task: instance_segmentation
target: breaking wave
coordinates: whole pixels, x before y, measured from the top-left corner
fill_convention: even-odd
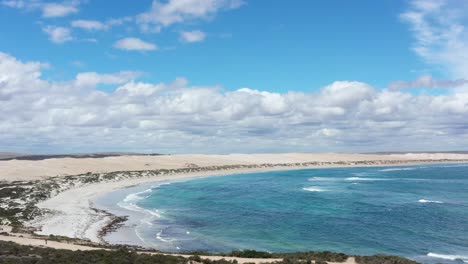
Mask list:
[[[322,192],[327,191],[323,189],[318,187],[310,186],[312,187],[307,187],[303,188],[303,190],[313,192]]]
[[[439,254],[430,252],[430,253],[427,254],[427,256],[435,258],[450,260],[454,261],[457,260],[461,260],[465,263],[468,263],[468,256],[460,255],[453,255]]]
[[[349,181],[377,181],[384,180],[388,180],[390,179],[375,178],[371,178],[355,177],[349,177],[344,180]]]
[[[421,199],[417,201],[420,203],[432,203],[443,204],[443,202],[439,201],[428,200],[424,199]]]
[[[405,171],[414,170],[417,168],[412,167],[414,168],[390,168],[384,169],[378,170],[382,172],[395,171]]]

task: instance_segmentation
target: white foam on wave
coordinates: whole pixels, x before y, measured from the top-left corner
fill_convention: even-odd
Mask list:
[[[357,181],[372,181],[389,180],[395,180],[393,179],[376,178],[358,177],[339,178],[315,177],[312,177],[307,180],[312,182],[317,181]]]
[[[374,176],[379,175],[379,173],[373,172],[355,172],[351,174],[358,177],[363,177]]]
[[[142,194],[152,193],[152,188],[151,188],[144,191],[139,192],[130,194],[126,196],[123,200],[123,202],[129,203],[132,202],[142,200],[148,197],[149,196],[142,196]]]
[[[120,207],[125,209],[128,210],[142,213],[159,218],[161,218],[161,215],[158,210],[153,210],[145,209],[135,204],[131,203],[118,203],[117,205]]]
[[[404,171],[415,170],[416,168],[414,167],[410,168],[390,168],[378,170],[382,172],[395,171]],[[419,167],[417,168],[422,168],[423,167]]]
[[[417,201],[420,203],[432,203],[443,204],[443,202],[439,201],[431,200],[421,199]]]
[[[153,190],[154,188],[169,184],[171,183],[161,183],[143,191],[129,194],[124,198],[121,202],[117,203],[118,206],[127,210],[143,213],[150,216],[150,221],[152,217],[162,218],[161,217],[161,213],[163,213],[158,211],[160,210],[155,210],[145,209],[137,205],[137,202],[145,199],[149,197],[149,195]],[[151,222],[145,220],[147,224]]]
[[[310,186],[312,187],[307,187],[303,188],[303,190],[313,192],[322,192],[327,191],[318,187]]]
[[[162,234],[163,230],[159,231],[156,235],[156,238],[161,241],[164,242],[170,242],[172,241],[168,239],[164,239],[162,236]]]
[[[375,178],[371,178],[357,177],[349,177],[344,180],[349,181],[373,181],[388,180],[388,179]]]
[[[313,178],[309,178],[308,181],[327,181],[340,180],[336,178],[322,177],[311,177]]]
[[[146,224],[150,226],[153,226],[153,223],[150,222],[145,220],[141,220],[141,222]]]
[[[427,256],[435,258],[450,260],[454,261],[457,260],[461,260],[465,263],[468,263],[468,256],[462,255],[453,255],[439,254],[430,252],[430,253],[427,254]]]
[[[467,167],[468,165],[468,164],[464,163],[466,164],[454,164],[446,165],[430,166],[433,167],[447,168],[460,167]]]

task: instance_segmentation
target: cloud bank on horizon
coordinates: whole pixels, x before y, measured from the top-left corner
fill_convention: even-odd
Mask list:
[[[54,71],[54,66],[45,62],[19,59],[7,51],[0,51],[0,151],[45,152],[128,151],[174,153],[203,153],[313,151],[351,151],[355,152],[397,150],[460,150],[468,148],[468,33],[464,24],[468,15],[468,2],[426,1],[415,0],[410,2],[403,12],[395,16],[408,26],[414,40],[411,48],[428,65],[442,68],[443,79],[424,74],[412,80],[397,80],[382,89],[361,81],[337,80],[328,85],[307,91],[300,89],[283,92],[266,91],[254,87],[226,90],[219,86],[190,85],[188,78],[174,76],[173,82],[152,82],[144,80],[145,75],[154,74],[140,71],[137,65],[128,64],[131,69],[108,73],[90,71],[77,73],[73,78],[57,80],[44,77],[46,71]],[[72,19],[69,27],[57,26],[49,23],[40,25],[52,43],[61,44],[78,40],[72,30],[82,30],[92,32],[111,31],[113,27],[133,23],[145,34],[157,34],[179,24],[210,21],[222,12],[248,7],[248,1],[230,0],[181,0],[154,1],[147,11],[136,15],[102,21],[87,19]],[[52,4],[41,1],[5,0],[0,2],[5,7],[39,13],[42,19],[62,18],[79,13],[84,1],[70,1]],[[115,41],[112,48],[133,52],[155,52],[161,48],[157,45],[129,34]],[[209,35],[198,29],[180,29],[175,38],[184,45],[205,41]],[[103,90],[101,86],[112,86],[112,90]],[[427,92],[436,89],[439,93]]]

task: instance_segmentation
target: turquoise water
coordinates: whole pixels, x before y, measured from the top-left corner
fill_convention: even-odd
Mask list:
[[[186,251],[201,250],[213,252],[228,251],[235,249],[253,249],[269,251],[286,252],[317,250],[328,250],[356,254],[367,254],[385,253],[409,257],[427,263],[439,262],[448,263],[457,258],[468,260],[468,164],[420,166],[314,169],[244,174],[219,177],[213,177],[140,188],[138,193],[129,194],[119,205],[128,209],[136,209],[146,213],[145,218],[140,214],[138,227],[141,239],[155,248],[167,251]],[[463,263],[460,259],[452,263]]]

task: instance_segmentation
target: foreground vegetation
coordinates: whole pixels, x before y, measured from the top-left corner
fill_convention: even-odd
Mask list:
[[[187,258],[156,253],[154,254],[142,254],[127,248],[121,248],[117,250],[112,250],[72,251],[19,245],[11,242],[6,242],[0,241],[0,263],[38,264],[66,264],[92,264],[96,263],[105,264],[191,264],[201,263],[206,264],[228,264],[237,263],[237,261],[215,260],[204,259],[197,255]],[[329,261],[334,262],[342,262],[348,259],[349,256],[341,253],[323,252],[283,253],[272,253],[249,250],[243,251],[235,251],[222,256],[230,256],[246,258],[264,258],[266,263],[271,263],[267,258],[283,258],[283,261],[273,262],[279,264],[305,264],[310,263],[325,264]],[[398,257],[381,255],[366,257],[355,257],[357,262],[361,264],[417,264],[417,262]]]

